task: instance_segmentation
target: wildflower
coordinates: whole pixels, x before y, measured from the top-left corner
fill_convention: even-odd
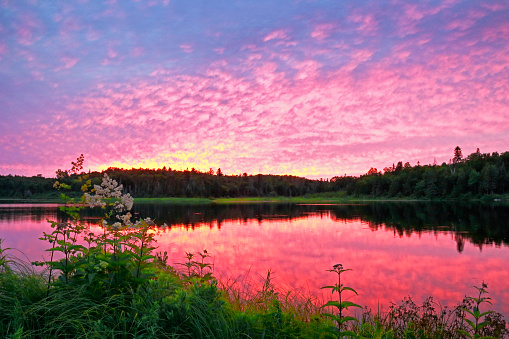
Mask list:
[[[108,226],[108,222],[105,220],[102,221],[102,226],[104,227]]]
[[[120,198],[122,194],[122,190],[123,186],[118,184],[116,180],[110,179],[108,175],[105,173],[103,178],[102,181],[101,185],[94,185],[94,190],[97,196],[101,198],[109,198],[111,197],[116,198]]]
[[[96,195],[94,196],[90,195],[89,193],[85,193],[84,195],[87,205],[92,208],[97,206],[98,207],[105,207],[106,205],[106,203],[102,201],[102,199],[101,197]]]
[[[129,212],[124,215],[116,215],[117,219],[121,220],[123,224],[127,226],[131,226],[132,224],[130,220],[130,219],[132,216],[133,215]]]
[[[123,195],[122,194],[121,200],[123,205],[125,206],[126,210],[131,210],[134,202],[133,196],[132,198],[128,192],[127,194]]]
[[[116,222],[112,225],[112,229],[115,231],[119,230],[121,227],[122,226],[120,222]]]

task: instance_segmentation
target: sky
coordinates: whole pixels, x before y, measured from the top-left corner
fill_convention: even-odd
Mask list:
[[[484,153],[509,151],[509,1],[445,1],[275,0],[160,0],[56,1],[0,0],[0,174],[55,176],[56,169],[69,169],[80,153],[85,155],[85,169],[101,170],[109,167],[195,169],[203,171],[220,168],[224,174],[285,174],[324,179],[339,175],[361,175],[373,167],[380,169],[400,161],[420,164],[449,162],[457,145],[461,147],[465,156],[479,149]]]

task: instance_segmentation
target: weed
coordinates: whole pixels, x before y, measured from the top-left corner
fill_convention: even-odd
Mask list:
[[[465,317],[463,319],[470,327],[470,332],[462,329],[458,329],[458,333],[459,332],[465,335],[469,338],[474,339],[482,339],[495,338],[491,336],[482,336],[481,333],[482,329],[491,324],[490,319],[486,317],[494,312],[492,311],[486,311],[481,313],[480,309],[480,305],[484,303],[491,304],[491,298],[483,296],[488,293],[487,290],[487,285],[483,280],[481,287],[474,286],[478,291],[479,293],[477,297],[467,297],[467,299],[474,302],[474,306],[471,310],[465,307],[462,309],[467,313],[473,317],[473,320],[470,320]],[[480,320],[484,317],[484,321]]]
[[[321,289],[329,288],[332,290],[332,294],[337,291],[339,301],[332,300],[323,305],[322,308],[328,307],[332,307],[336,308],[338,312],[337,314],[329,313],[324,313],[323,315],[328,317],[333,320],[337,323],[337,327],[332,329],[334,330],[331,332],[336,334],[340,337],[346,335],[354,336],[357,335],[353,332],[348,330],[343,330],[343,324],[352,321],[359,321],[355,318],[350,316],[343,316],[343,310],[346,310],[350,307],[355,307],[362,308],[361,306],[352,302],[348,301],[343,301],[342,296],[345,291],[350,291],[356,294],[358,294],[353,288],[345,286],[341,283],[341,274],[347,271],[351,271],[351,269],[344,269],[342,264],[335,264],[332,270],[327,270],[330,272],[336,273],[338,277],[338,283],[332,286],[325,286]]]

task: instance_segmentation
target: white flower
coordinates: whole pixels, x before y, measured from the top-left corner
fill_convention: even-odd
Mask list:
[[[96,196],[98,196],[102,198],[109,198],[111,197],[116,198],[120,198],[122,194],[122,190],[123,186],[118,184],[116,180],[110,179],[108,175],[105,173],[101,183],[101,185],[94,185],[94,190],[96,194]]]
[[[131,210],[134,202],[134,198],[129,195],[131,194],[128,193],[124,195],[122,195],[121,200],[122,204],[125,206],[126,210]]]
[[[124,215],[116,215],[117,219],[121,220],[123,224],[127,226],[131,226],[132,224],[130,220],[132,216],[130,212],[129,212]]]
[[[88,206],[92,208],[98,206],[98,207],[102,207],[106,206],[106,203],[102,201],[101,197],[96,195],[94,196],[91,195],[87,193],[85,193],[84,196],[85,196],[85,200]]]

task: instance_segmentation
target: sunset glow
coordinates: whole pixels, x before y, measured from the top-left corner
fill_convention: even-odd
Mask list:
[[[466,156],[480,147],[481,152],[508,151],[509,138],[509,2],[444,0],[430,1],[266,1],[244,2],[222,1],[93,1],[59,2],[5,0],[0,3],[0,174],[9,174],[54,176],[56,168],[64,169],[83,152],[86,170],[102,170],[111,166],[210,170],[220,168],[225,174],[256,173],[289,174],[314,178],[365,174],[372,166],[381,169],[398,161],[417,163],[448,162],[458,144]]]

